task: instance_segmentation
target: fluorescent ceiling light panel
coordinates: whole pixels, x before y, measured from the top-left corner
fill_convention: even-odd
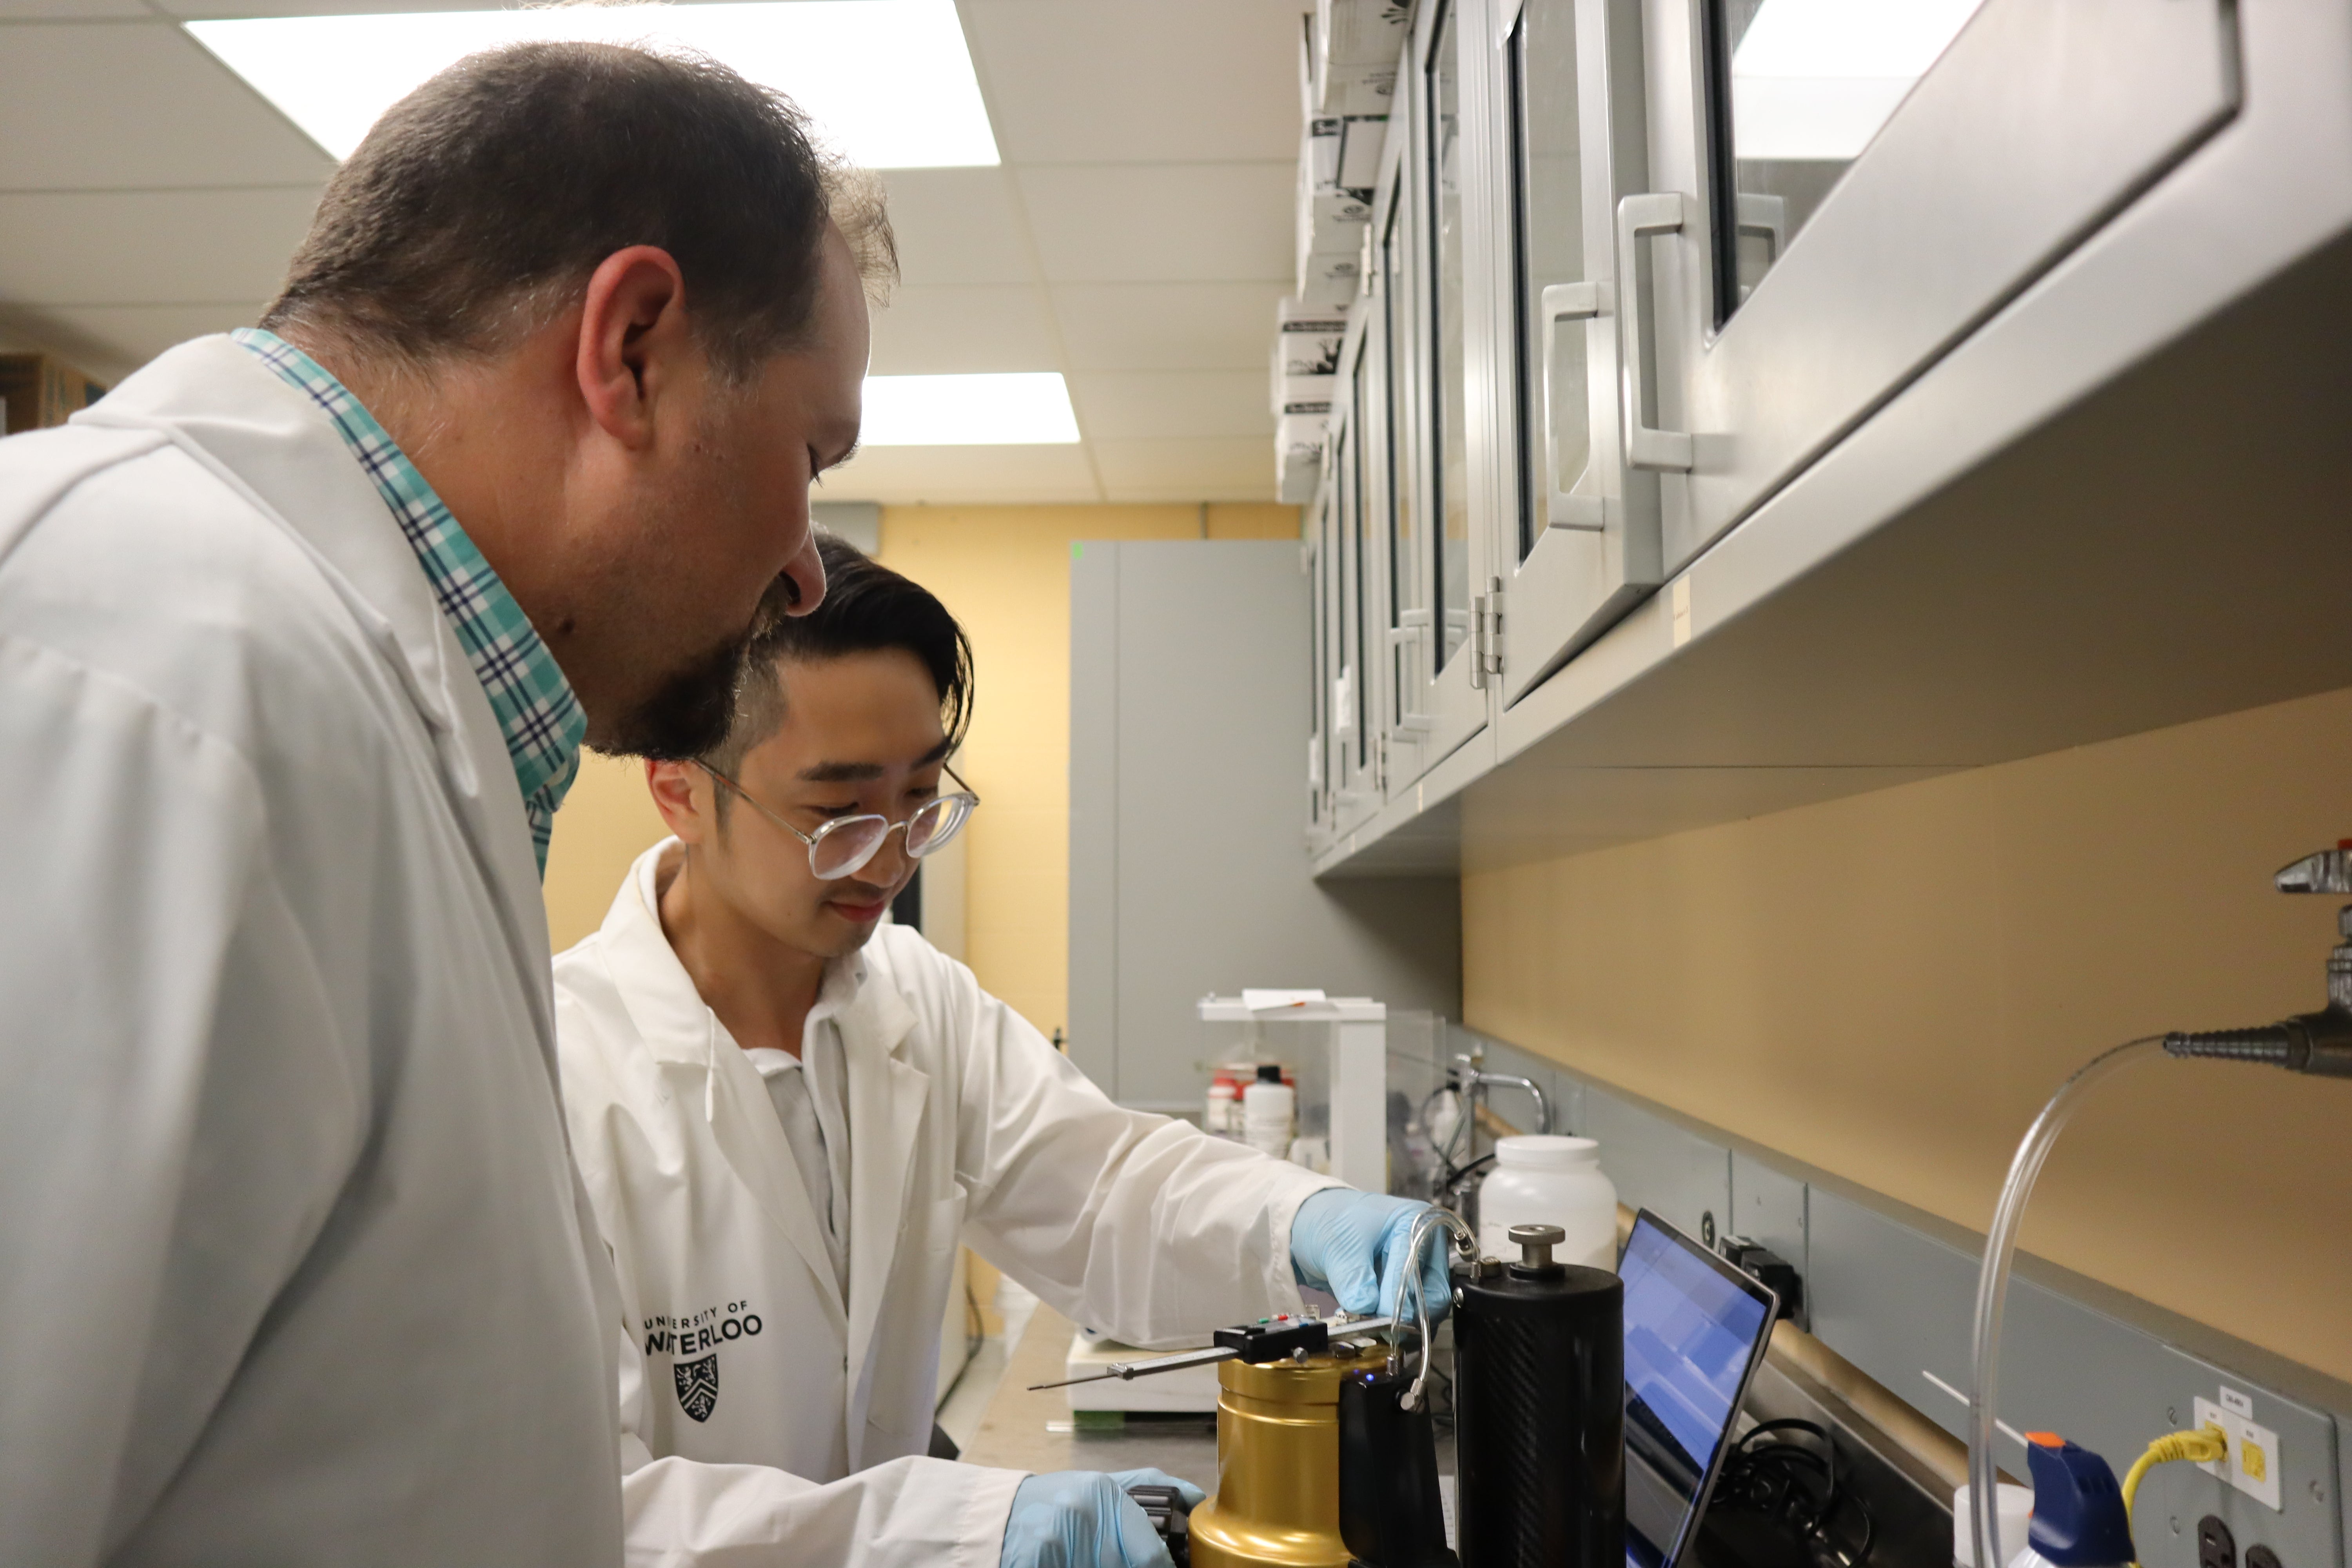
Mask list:
[[[1765,0],[1734,52],[1732,64],[1735,155],[1743,160],[1853,160],[1860,154],[1918,79],[1933,66],[1983,0]]]
[[[1081,438],[1063,375],[1056,373],[915,375],[869,377],[865,382],[861,447],[1045,444],[1071,444]]]
[[[854,163],[870,168],[994,165],[1001,162],[952,0],[766,0],[745,4],[628,5],[193,21],[184,24],[190,34],[337,159],[346,158],[385,110],[438,71],[468,54],[514,42],[543,40],[646,43],[703,53],[792,98],[812,118],[821,140]]]

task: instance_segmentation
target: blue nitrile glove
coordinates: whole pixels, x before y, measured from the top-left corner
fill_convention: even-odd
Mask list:
[[[1291,1227],[1291,1252],[1295,1274],[1301,1284],[1328,1291],[1349,1313],[1376,1314],[1387,1311],[1412,1222],[1429,1205],[1414,1200],[1332,1187],[1311,1194],[1297,1210]],[[1445,1245],[1442,1236],[1425,1239],[1423,1275],[1423,1304],[1434,1321],[1451,1306]]]
[[[1205,1500],[1202,1489],[1156,1469],[1143,1468],[1120,1472],[1071,1471],[1033,1475],[1022,1482],[1014,1494],[1002,1548],[1000,1568],[1172,1568],[1170,1553],[1141,1506],[1127,1496],[1126,1488],[1136,1485],[1172,1486],[1179,1490],[1188,1510]]]

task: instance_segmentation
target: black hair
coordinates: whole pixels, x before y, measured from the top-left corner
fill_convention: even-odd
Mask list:
[[[814,538],[825,577],[825,592],[817,608],[806,616],[772,617],[750,643],[737,692],[734,719],[725,740],[701,759],[717,772],[732,776],[747,752],[775,733],[785,715],[779,668],[782,663],[819,663],[854,654],[895,649],[909,652],[926,667],[940,697],[947,754],[951,754],[969,730],[975,679],[969,637],[944,605],[929,590],[877,562],[840,538],[819,530]]]

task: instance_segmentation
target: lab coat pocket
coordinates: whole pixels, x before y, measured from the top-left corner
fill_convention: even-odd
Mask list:
[[[949,1255],[959,1243],[968,1196],[960,1187],[952,1195],[929,1205],[921,1238],[922,1248],[934,1258]]]

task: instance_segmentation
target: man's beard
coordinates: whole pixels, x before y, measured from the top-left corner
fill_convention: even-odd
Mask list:
[[[674,762],[693,761],[708,755],[726,741],[733,726],[742,676],[755,644],[798,599],[798,588],[782,574],[762,598],[751,624],[730,640],[695,657],[666,676],[656,690],[624,715],[609,732],[591,735],[593,749],[607,754]]]

